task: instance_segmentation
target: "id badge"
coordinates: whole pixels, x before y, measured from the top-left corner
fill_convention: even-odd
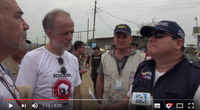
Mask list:
[[[115,83],[115,90],[119,91],[120,89],[121,91],[122,85],[122,81],[120,80],[116,80]]]

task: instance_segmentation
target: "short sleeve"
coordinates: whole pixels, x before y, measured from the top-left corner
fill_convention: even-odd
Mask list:
[[[80,85],[82,81],[81,80],[79,70],[79,63],[77,58],[75,61],[75,79],[73,83],[74,87],[76,87]]]
[[[37,71],[38,65],[36,61],[37,61],[35,57],[34,59],[33,56],[27,55],[25,55],[20,66],[19,72],[16,80],[16,85],[19,86],[31,86],[34,90],[35,86],[38,72],[37,74]]]

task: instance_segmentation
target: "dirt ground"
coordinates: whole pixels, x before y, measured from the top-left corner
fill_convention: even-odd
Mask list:
[[[90,72],[88,68],[88,72],[83,74],[82,77],[81,92],[82,99],[86,99],[82,101],[82,110],[96,110],[96,108],[97,102],[93,100],[89,100],[92,99],[94,99],[90,96],[89,92],[89,88],[94,94],[93,90],[94,92],[93,87],[93,83],[90,77]]]

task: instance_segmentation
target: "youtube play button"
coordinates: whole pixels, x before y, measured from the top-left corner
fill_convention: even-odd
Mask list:
[[[13,107],[13,105],[9,103],[9,109]]]

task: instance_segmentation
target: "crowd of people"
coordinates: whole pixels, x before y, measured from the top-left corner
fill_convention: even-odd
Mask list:
[[[93,55],[84,57],[85,45],[83,41],[76,41],[73,46],[71,53],[68,50],[72,43],[74,28],[74,22],[69,13],[61,9],[53,9],[45,15],[42,21],[42,25],[45,33],[49,39],[49,43],[44,46],[32,50],[28,50],[26,36],[26,32],[29,28],[29,26],[22,16],[23,12],[15,0],[0,0],[0,63],[0,110],[9,110],[9,104],[14,105],[13,110],[21,110],[23,101],[17,100],[21,98],[30,99],[35,99],[31,103],[37,103],[41,110],[81,110],[82,108],[81,92],[80,88],[82,81],[82,77],[87,71],[83,65],[83,60],[86,60],[86,66],[91,65],[91,78],[93,82],[94,94],[96,96],[98,103],[96,107],[99,110],[124,110],[128,109],[135,110],[141,110],[152,109],[152,104],[148,105],[145,105],[145,101],[151,100],[143,97],[151,97],[155,100],[165,101],[178,100],[188,100],[195,103],[195,108],[200,110],[200,67],[190,63],[183,53],[185,36],[184,30],[174,21],[166,20],[159,21],[155,26],[143,26],[140,31],[141,36],[148,38],[147,48],[148,58],[141,54],[141,52],[137,50],[137,44],[132,43],[133,40],[131,28],[126,24],[118,24],[113,31],[113,37],[114,47],[110,51],[103,53],[100,52],[100,48],[97,46],[93,48]],[[12,58],[12,60],[16,62],[16,70],[10,69],[10,66],[3,62],[8,58]],[[48,106],[48,104],[56,104],[60,106]],[[45,101],[39,99],[49,99]],[[14,99],[16,100],[5,100],[7,99]],[[171,108],[174,110],[177,108]]]

